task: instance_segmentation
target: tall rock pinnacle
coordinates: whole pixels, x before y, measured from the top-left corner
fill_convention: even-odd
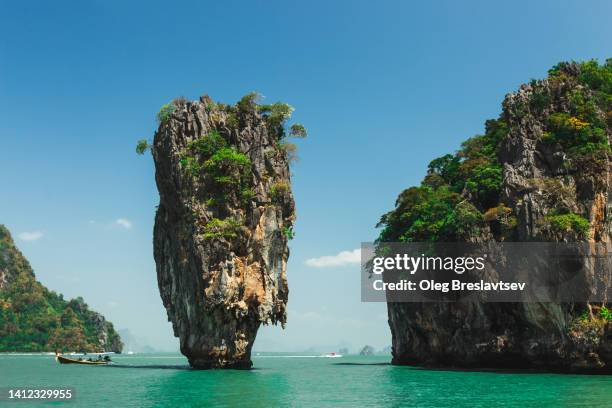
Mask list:
[[[163,107],[158,115],[159,125],[152,147],[160,200],[156,215],[154,233],[154,250],[160,294],[176,336],[180,338],[181,351],[195,368],[248,368],[252,365],[250,354],[259,327],[262,323],[285,324],[288,293],[286,265],[289,254],[288,240],[292,238],[295,216],[293,195],[291,191],[289,163],[293,155],[295,146],[285,141],[285,123],[293,109],[287,104],[258,105],[256,94],[249,94],[234,106],[215,103],[207,95],[194,102],[180,98]],[[296,124],[291,127],[291,136],[305,136],[305,128]]]

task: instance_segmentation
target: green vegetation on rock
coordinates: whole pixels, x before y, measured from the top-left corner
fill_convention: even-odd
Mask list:
[[[204,168],[208,175],[212,176],[217,183],[224,184],[228,184],[241,185],[247,182],[246,178],[250,176],[250,169],[251,163],[249,158],[244,154],[239,152],[233,147],[223,147],[216,151],[209,159],[204,162]]]
[[[197,139],[190,142],[182,153],[180,162],[184,169],[190,174],[195,177],[210,177],[218,184],[224,186],[238,186],[241,198],[255,195],[250,188],[251,166],[250,160],[245,154],[241,153],[234,147],[229,145],[227,141],[223,138],[217,130],[213,130],[207,134]]]
[[[271,185],[269,192],[269,196],[273,203],[281,203],[284,197],[290,190],[289,184],[284,181],[277,181]]]
[[[164,123],[169,119],[176,109],[176,105],[174,100],[170,102],[163,105],[162,106],[156,116],[157,120],[160,124]]]
[[[285,237],[289,240],[292,240],[295,236],[295,234],[292,227],[283,227],[282,232]]]
[[[205,239],[222,238],[232,238],[236,237],[241,226],[241,224],[239,221],[232,218],[227,218],[223,220],[216,218],[215,217],[204,226],[204,232],[203,236]]]
[[[544,141],[551,143],[559,143],[571,157],[579,157],[588,156],[587,159],[597,159],[600,152],[608,152],[610,148],[606,134],[611,119],[612,111],[612,59],[608,59],[602,66],[595,60],[579,63],[559,63],[549,71],[549,81],[563,81],[567,83],[577,82],[580,86],[573,89],[567,93],[567,100],[569,104],[570,112],[554,112],[549,117],[548,128],[544,135]],[[569,77],[566,72],[574,68],[580,72],[576,78]]]
[[[90,352],[109,351],[120,352],[123,346],[119,336],[114,329],[112,323],[105,320],[103,316],[91,310],[80,297],[67,301],[61,295],[49,290],[36,280],[29,263],[15,246],[8,230],[0,224],[0,352],[34,352],[59,350],[64,351],[86,351]]]
[[[142,155],[148,150],[150,149],[150,145],[148,141],[146,139],[142,139],[137,142],[136,151],[137,154]]]
[[[400,194],[396,203],[396,209],[384,215],[377,226],[383,227],[379,241],[403,241],[410,242],[427,241],[460,240],[479,232],[484,226],[483,211],[497,204],[502,175],[501,165],[497,157],[500,141],[507,133],[507,125],[500,119],[487,121],[485,134],[476,136],[464,142],[461,149],[453,155],[449,154],[430,161],[427,174],[420,187],[411,187]],[[467,192],[472,200],[464,196]]]
[[[546,215],[545,220],[550,226],[554,233],[563,234],[563,233],[572,231],[584,238],[588,232],[589,228],[589,221],[585,218],[575,213],[559,214],[553,214]]]
[[[410,187],[399,195],[395,209],[382,216],[378,226],[383,228],[377,241],[445,241],[462,240],[479,234],[487,224],[506,237],[518,223],[513,211],[502,203],[501,190],[503,171],[500,159],[501,147],[511,130],[517,131],[515,121],[532,120],[535,114],[545,125],[542,142],[561,153],[564,166],[584,175],[602,173],[601,166],[610,150],[608,139],[612,117],[612,59],[601,65],[596,60],[580,63],[561,63],[551,69],[547,81],[532,80],[527,99],[516,98],[504,107],[504,112],[498,119],[485,121],[485,135],[477,135],[464,142],[455,154],[447,154],[431,161],[427,173],[420,186]],[[554,232],[574,232],[583,237],[588,230],[588,221],[578,214],[555,214],[548,215],[545,220]],[[561,90],[565,93],[561,95],[551,92],[552,88]]]

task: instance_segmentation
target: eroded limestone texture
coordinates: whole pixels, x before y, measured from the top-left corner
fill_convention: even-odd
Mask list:
[[[156,132],[152,149],[156,170],[156,180],[160,196],[154,227],[154,250],[160,294],[183,353],[194,368],[242,368],[251,367],[250,353],[259,327],[262,323],[285,324],[288,292],[286,276],[286,263],[289,255],[288,240],[291,236],[294,219],[294,202],[290,187],[290,175],[287,150],[283,143],[285,115],[274,116],[275,112],[257,105],[251,97],[234,106],[218,104],[206,96],[197,101],[176,100],[161,110],[159,128]]]

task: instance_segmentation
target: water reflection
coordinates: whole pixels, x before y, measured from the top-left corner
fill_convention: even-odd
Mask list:
[[[181,406],[204,407],[266,407],[287,406],[292,392],[290,386],[287,382],[283,373],[269,370],[182,370],[166,372],[144,386],[144,406],[169,407]]]

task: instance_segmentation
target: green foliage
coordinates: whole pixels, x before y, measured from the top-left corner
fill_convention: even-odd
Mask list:
[[[569,99],[573,115],[582,120],[590,123],[592,127],[604,128],[610,125],[606,124],[606,119],[600,117],[597,113],[597,107],[604,113],[608,115],[608,121],[610,121],[610,113],[612,110],[612,59],[607,59],[605,63],[601,65],[596,60],[592,60],[580,63],[572,62],[563,62],[558,64],[549,71],[549,79],[560,79],[566,81],[577,81],[588,89],[575,89],[570,92]],[[578,73],[577,77],[574,76]]]
[[[592,124],[592,126],[601,127],[605,127],[605,122],[601,120],[597,111],[597,105],[594,100],[586,95],[583,89],[574,89],[568,93],[568,99],[572,115]]]
[[[497,156],[500,142],[508,132],[507,125],[501,120],[488,120],[485,125],[486,130],[485,135],[479,135],[469,139],[462,144],[462,148],[454,155],[449,154],[433,160],[428,167],[428,174],[423,183],[432,187],[449,186],[452,191],[460,193],[466,190],[475,196],[480,208],[487,208],[496,203],[502,180],[502,168]]]
[[[234,106],[219,103],[212,104],[216,109],[225,111],[226,115],[225,123],[230,129],[239,128],[244,120],[245,115],[251,115],[258,112],[263,116],[269,132],[275,137],[278,142],[278,148],[286,152],[289,163],[297,160],[296,149],[295,145],[282,141],[287,135],[298,138],[305,138],[307,135],[307,131],[304,125],[297,123],[290,125],[288,133],[285,129],[286,123],[290,118],[294,108],[286,103],[280,102],[276,102],[272,104],[260,104],[262,97],[258,92],[252,92],[242,97]]]
[[[286,195],[289,191],[289,186],[287,182],[279,181],[272,184],[269,191],[269,195],[272,202],[277,203],[282,203]]]
[[[551,96],[547,94],[544,86],[538,81],[531,81],[532,89],[532,95],[530,101],[531,106],[534,110],[542,112],[552,101]]]
[[[148,150],[150,149],[150,145],[148,141],[146,139],[142,139],[137,142],[136,151],[137,154],[142,155]]]
[[[189,143],[182,155],[180,162],[187,172],[194,176],[200,176],[203,171],[214,178],[218,183],[227,184],[234,184],[238,183],[247,175],[250,170],[250,161],[247,156],[239,152],[233,147],[229,147],[227,142],[216,129],[207,134]]]
[[[566,214],[550,214],[545,217],[545,221],[550,227],[553,232],[558,233],[562,233],[572,231],[583,237],[588,233],[589,227],[589,222],[586,218],[574,213],[568,213]]]
[[[383,228],[378,241],[420,242],[435,241],[453,241],[468,237],[472,234],[478,233],[483,224],[482,215],[473,205],[446,186],[435,188],[426,186],[408,188],[399,197],[396,204],[396,209],[384,215],[377,226]]]
[[[307,135],[307,130],[302,124],[296,123],[290,126],[290,135],[294,137],[301,138],[305,138]]]
[[[237,114],[232,110],[231,110],[227,112],[227,122],[226,120],[227,125],[231,128],[237,128],[239,125],[239,120]]]
[[[240,230],[241,224],[240,222],[232,218],[227,218],[223,220],[216,218],[215,217],[204,226],[203,238],[208,239],[227,238],[225,239],[235,238]]]
[[[612,321],[612,310],[607,308],[606,306],[602,306],[600,312],[600,316],[603,320],[608,321]]]
[[[259,108],[260,112],[265,115],[266,121],[269,129],[276,132],[278,139],[282,139],[285,135],[284,124],[291,116],[294,110],[294,108],[287,103],[278,102],[268,105],[260,105]]]
[[[15,246],[5,227],[0,225],[0,259],[3,263],[2,267],[7,282],[0,292],[0,351],[5,352],[25,351],[29,352],[52,351],[56,349],[67,351],[86,351],[93,352],[100,351],[99,338],[104,330],[107,336],[107,346],[114,351],[120,351],[122,346],[121,342],[111,323],[106,322],[100,327],[101,316],[89,309],[81,297],[68,301],[64,300],[63,296],[47,289],[36,280],[30,265]]]
[[[382,217],[378,226],[383,227],[378,242],[393,241],[419,242],[424,241],[448,241],[461,240],[480,233],[484,223],[481,211],[497,204],[502,180],[502,168],[498,158],[499,144],[508,132],[507,124],[500,119],[486,121],[485,134],[476,136],[464,142],[456,155],[447,154],[430,162],[427,174],[420,187],[414,187],[404,191],[397,200],[395,209]],[[470,194],[472,201],[462,197],[466,193]]]
[[[204,168],[219,184],[235,184],[239,185],[244,183],[250,174],[251,163],[248,157],[244,154],[239,152],[233,147],[223,147],[214,153],[209,159],[204,162]]]
[[[612,322],[612,309],[610,309],[604,305],[602,305],[599,312],[599,316],[593,314],[593,320],[597,321],[599,319],[603,322]],[[589,310],[584,310],[577,319],[583,322],[588,322],[592,320]]]
[[[180,163],[183,167],[187,173],[191,174],[193,176],[197,176],[201,173],[202,167],[197,158],[190,156],[185,156],[179,160]]]
[[[225,138],[215,129],[207,134],[190,142],[181,154],[180,163],[188,174],[195,177],[208,177],[223,188],[216,196],[211,198],[206,202],[207,206],[212,207],[228,199],[230,190],[236,191],[235,196],[246,205],[256,194],[251,188],[251,163],[248,157],[229,144]]]
[[[282,230],[282,234],[289,240],[290,240],[294,239],[295,235],[295,234],[292,227],[283,227]]]
[[[253,189],[247,188],[245,187],[240,190],[240,198],[243,203],[247,203],[253,199],[256,195],[255,191],[251,190]]]
[[[599,65],[598,60],[591,60],[581,64],[581,72],[579,76],[579,80],[584,83],[588,84],[591,89],[603,92],[607,94],[612,94],[612,58],[608,58],[604,65]]]
[[[549,71],[549,83],[554,85],[556,81],[563,81],[566,94],[562,95],[551,94],[546,81],[531,81],[532,93],[528,102],[513,104],[508,107],[504,117],[486,122],[485,133],[468,139],[455,154],[447,154],[430,162],[427,174],[420,186],[407,189],[398,198],[395,209],[383,216],[378,225],[382,230],[377,242],[394,241],[428,241],[461,240],[479,232],[484,221],[482,213],[492,229],[496,228],[498,233],[509,232],[516,224],[516,220],[505,207],[499,206],[503,169],[499,160],[500,147],[509,130],[505,117],[521,118],[529,113],[546,112],[548,107],[559,105],[557,98],[567,101],[568,111],[553,112],[547,119],[543,142],[560,144],[568,157],[577,159],[574,163],[589,171],[597,172],[610,150],[608,138],[612,106],[612,60],[608,60],[603,66],[594,61],[579,63],[560,63]],[[584,236],[588,233],[589,221],[577,214],[551,214],[544,219],[553,231],[561,233],[572,231]]]
[[[588,321],[590,318],[590,314],[588,310],[586,310],[582,312],[578,318],[581,321]]]
[[[236,107],[240,113],[251,113],[256,111],[258,107],[258,103],[261,99],[261,95],[256,92],[252,92],[244,96],[243,96],[239,102],[237,102]]]
[[[548,132],[545,137],[545,141],[551,143],[559,143],[570,155],[579,157],[603,151],[609,151],[610,149],[605,130],[599,127],[592,126],[592,124],[566,113],[554,113],[549,116],[548,123]]]
[[[221,149],[227,147],[227,141],[221,136],[219,132],[215,129],[210,132],[204,136],[197,139],[189,143],[187,147],[190,152],[199,154],[207,159]]]
[[[157,120],[159,124],[162,124],[169,120],[172,115],[176,109],[176,106],[173,100],[170,102],[162,106],[157,114]]]

